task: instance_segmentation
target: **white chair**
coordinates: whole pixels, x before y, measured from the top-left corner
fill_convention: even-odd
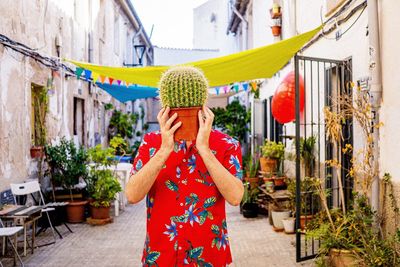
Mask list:
[[[127,204],[127,200],[125,194],[126,189],[126,185],[128,182],[130,177],[130,173],[132,168],[132,164],[128,163],[118,163],[116,168],[116,172],[122,173],[120,174],[122,175],[118,175],[122,189],[122,192],[119,193],[119,196],[121,204],[122,209],[124,210]]]
[[[14,265],[16,264],[16,260],[18,257],[18,259],[21,264],[21,266],[24,266],[24,264],[18,253],[17,248],[17,237],[18,233],[22,231],[24,227],[20,226],[12,227],[5,227],[1,219],[0,220],[0,235],[3,239],[3,256],[4,254],[5,242],[6,240],[10,243],[14,253]],[[14,244],[12,241],[11,237],[14,237]],[[1,262],[0,261],[0,266],[3,266]]]
[[[19,184],[10,184],[11,190],[14,197],[15,204],[16,202],[17,204],[16,197],[17,196],[27,195],[37,193],[40,195],[39,204],[38,202],[39,206],[43,206],[42,212],[46,213],[50,227],[52,231],[54,240],[54,243],[56,242],[56,238],[54,228],[53,226],[48,211],[54,211],[55,209],[51,207],[47,207],[42,194],[39,183],[36,181],[30,181],[32,182],[28,182]],[[27,244],[26,239],[27,225],[33,223],[34,225],[37,221],[28,221],[23,225],[24,231],[24,256],[26,256],[26,246]],[[34,230],[32,234],[32,236],[36,234]],[[35,248],[32,248],[32,252],[33,250]],[[35,227],[32,228],[35,229]]]

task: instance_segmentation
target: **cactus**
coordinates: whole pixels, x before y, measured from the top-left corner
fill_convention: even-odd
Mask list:
[[[201,70],[197,68],[189,66],[176,66],[168,69],[162,76],[159,84],[161,104],[164,107],[168,106],[172,108],[196,107],[204,105],[207,99],[208,89],[208,82]]]

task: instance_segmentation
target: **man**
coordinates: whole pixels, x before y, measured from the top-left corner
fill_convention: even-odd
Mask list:
[[[232,205],[236,206],[240,204],[244,190],[242,182],[241,151],[239,142],[225,134],[212,129],[214,115],[208,107],[204,106],[198,114],[199,130],[195,142],[174,142],[174,133],[181,125],[181,121],[172,126],[178,114],[174,114],[169,118],[169,107],[161,109],[157,117],[160,127],[160,131],[146,134],[133,164],[132,175],[126,189],[126,194],[129,202],[137,203],[146,196],[147,216],[147,231],[142,260],[143,266],[157,266],[164,267],[185,266],[224,267],[232,262],[225,215],[225,200]]]

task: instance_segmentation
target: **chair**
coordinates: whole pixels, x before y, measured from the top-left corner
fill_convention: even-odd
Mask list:
[[[17,257],[22,266],[24,266],[22,260],[19,255],[16,247],[17,245],[17,234],[23,230],[23,226],[9,227],[4,226],[4,225],[1,219],[0,220],[0,235],[3,239],[3,256],[4,254],[4,248],[5,238],[10,243],[14,253],[14,266],[16,263]],[[13,243],[11,237],[14,236],[14,240],[15,246]],[[1,262],[0,261],[0,266],[3,266]]]
[[[10,184],[11,190],[14,197],[15,203],[17,203],[16,198],[16,196],[20,196],[38,193],[40,197],[38,204],[39,206],[43,206],[42,212],[46,213],[49,224],[53,234],[54,242],[45,245],[53,244],[56,242],[56,238],[54,228],[51,221],[49,214],[50,211],[54,211],[55,209],[51,207],[48,207],[45,202],[41,191],[39,183],[36,181],[30,181],[32,182],[28,182],[19,184]],[[35,226],[36,220],[32,220],[34,221],[28,221],[24,222],[23,226],[24,230],[24,256],[26,256],[26,244],[27,246],[26,237],[27,225],[33,223],[33,229],[35,229]],[[35,230],[34,230],[32,234],[32,238],[34,241]],[[34,248],[34,244],[32,244],[32,252]]]

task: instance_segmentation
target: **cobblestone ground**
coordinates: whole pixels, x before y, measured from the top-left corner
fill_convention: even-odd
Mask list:
[[[76,267],[87,266],[91,267],[112,266],[118,267],[127,266],[132,267],[141,266],[140,261],[145,235],[145,212],[144,201],[136,205],[131,205],[115,219],[113,224],[95,227],[85,224],[70,225],[74,233],[69,233],[65,227],[60,225],[59,229],[64,236],[63,240],[58,239],[55,245],[38,248],[33,255],[29,254],[23,260],[26,266],[48,266],[55,267],[72,266]],[[266,217],[261,217],[254,219],[245,219],[239,212],[238,207],[233,207],[227,204],[227,220],[233,257],[232,267],[261,267],[278,266],[282,267],[305,266],[295,263],[294,235],[287,235],[273,231]],[[40,235],[37,240],[38,245],[51,237],[49,229],[44,235]],[[12,266],[12,261],[8,259],[3,259],[3,266]]]

